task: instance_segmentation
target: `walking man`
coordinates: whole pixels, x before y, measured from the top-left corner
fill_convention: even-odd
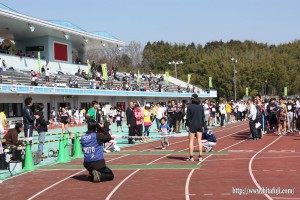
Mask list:
[[[129,131],[128,136],[131,137],[129,136],[133,136],[135,135],[136,121],[136,120],[133,109],[134,108],[134,104],[135,103],[131,102],[130,101],[129,106],[126,111],[126,117],[127,125],[129,129]],[[133,138],[128,138],[128,143],[130,144],[134,144]]]

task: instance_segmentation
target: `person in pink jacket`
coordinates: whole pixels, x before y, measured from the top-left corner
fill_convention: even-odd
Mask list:
[[[139,104],[135,104],[134,113],[136,120],[136,135],[138,136],[142,136],[143,128],[143,121],[144,115],[141,109]],[[142,139],[141,141],[143,141]]]

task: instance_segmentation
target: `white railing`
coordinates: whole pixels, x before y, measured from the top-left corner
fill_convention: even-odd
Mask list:
[[[26,57],[22,56],[22,57],[16,55],[4,54],[0,53],[1,63],[4,59],[7,66],[7,68],[12,67],[16,70],[23,70],[28,71],[33,70],[37,71],[38,69],[38,59],[36,58]],[[41,59],[40,62],[42,68],[43,65],[49,67],[49,71],[52,73],[56,73],[59,71],[70,74],[75,75],[75,74],[78,70],[79,69],[83,70],[87,73],[89,68],[85,65],[73,64],[61,62],[51,62],[47,63],[46,60]]]
[[[186,88],[187,86],[187,82],[177,79],[171,76],[169,76],[169,82],[170,82],[176,85],[180,85],[181,87]],[[204,90],[196,86],[195,87],[195,92],[200,91],[200,93],[206,92]],[[188,87],[193,88],[193,85],[191,84],[188,85],[190,86]]]

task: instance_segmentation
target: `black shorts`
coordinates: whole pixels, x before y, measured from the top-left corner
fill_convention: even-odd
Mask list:
[[[121,121],[116,121],[117,126],[122,126]]]
[[[64,124],[64,125],[68,124],[68,121],[62,121],[60,122]]]
[[[190,128],[189,132],[193,134],[197,134],[195,133],[200,132],[202,133],[203,131],[203,127],[188,127]]]

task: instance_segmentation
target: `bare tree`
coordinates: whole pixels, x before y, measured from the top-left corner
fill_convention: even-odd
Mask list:
[[[142,50],[141,43],[136,41],[131,41],[128,46],[124,49],[124,53],[128,55],[132,62],[132,66],[133,68],[137,68],[142,62]]]

